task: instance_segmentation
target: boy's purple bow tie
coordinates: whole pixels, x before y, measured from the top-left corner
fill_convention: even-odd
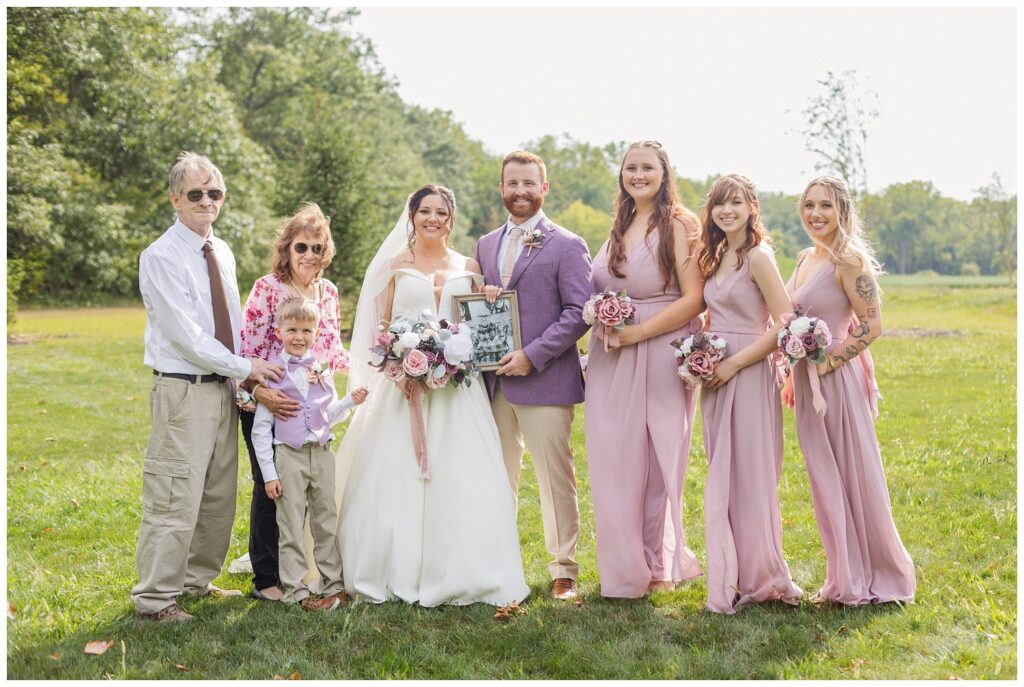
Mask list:
[[[314,361],[312,357],[302,358],[293,357],[289,358],[287,365],[289,371],[293,370],[297,367],[303,367],[307,368],[312,367]]]

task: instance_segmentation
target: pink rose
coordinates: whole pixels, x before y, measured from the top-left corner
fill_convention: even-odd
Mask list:
[[[832,342],[832,337],[829,329],[826,323],[822,319],[818,319],[813,331],[820,348],[827,348]]]
[[[433,368],[427,376],[426,375],[425,381],[428,388],[437,390],[447,385],[450,379],[450,375],[446,374],[439,378],[435,376]]]
[[[405,377],[402,361],[392,358],[390,358],[384,361],[383,372],[387,379],[394,382],[401,382]]]
[[[417,349],[411,349],[407,354],[402,363],[403,369],[406,374],[411,377],[422,377],[428,370],[430,364],[425,354],[421,351]]]
[[[714,368],[714,364],[708,352],[704,350],[694,350],[687,359],[687,366],[692,373],[698,377],[706,377],[711,375]]]
[[[802,343],[799,337],[795,336],[790,336],[785,342],[785,353],[791,358],[797,360],[801,359],[805,357],[805,351]]]
[[[391,335],[387,333],[382,332],[377,335],[377,344],[387,347],[391,344]]]
[[[597,306],[597,315],[600,322],[607,326],[615,326],[621,323],[624,318],[624,310],[623,305],[618,297],[611,296],[602,300]]]
[[[802,345],[807,352],[817,348],[817,341],[813,331],[809,331],[799,336]]]

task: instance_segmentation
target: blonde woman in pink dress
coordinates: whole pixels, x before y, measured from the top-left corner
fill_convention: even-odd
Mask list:
[[[621,165],[614,225],[593,263],[593,290],[625,289],[638,309],[633,323],[608,337],[606,351],[604,326],[597,325],[590,338],[585,397],[585,428],[587,456],[596,523],[597,557],[603,597],[640,598],[651,590],[664,590],[701,574],[699,563],[687,545],[681,520],[682,495],[695,411],[695,395],[674,375],[675,357],[669,342],[698,330],[703,309],[702,284],[695,259],[699,226],[696,216],[683,206],[677,195],[674,175],[665,152],[656,141],[632,143]]]
[[[894,524],[873,418],[877,413],[877,390],[868,346],[882,333],[881,303],[876,279],[880,268],[863,236],[861,224],[844,182],[831,176],[813,180],[803,192],[800,211],[804,227],[815,245],[801,253],[788,287],[793,302],[809,315],[825,319],[834,338],[825,363],[815,366],[803,360],[794,367],[782,395],[788,406],[795,402],[798,437],[808,470],[814,509],[826,556],[825,582],[815,599],[850,605],[913,600],[916,584],[914,567]],[[825,409],[822,415],[814,408],[811,374],[816,376]]]
[[[781,407],[770,357],[775,348],[775,323],[792,308],[761,220],[756,189],[749,179],[736,174],[720,178],[710,189],[702,213],[702,248],[698,262],[706,281],[703,289],[710,321],[708,329],[726,340],[726,358],[717,365],[712,380],[705,384],[701,399],[705,446],[709,465],[704,495],[707,557],[708,610],[729,615],[750,602],[780,601],[797,605],[803,592],[793,581],[782,553],[781,520],[777,490],[781,470],[783,441]]]

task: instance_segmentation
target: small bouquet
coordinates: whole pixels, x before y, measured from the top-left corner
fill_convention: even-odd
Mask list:
[[[593,295],[584,305],[582,316],[585,323],[591,325],[598,323],[604,325],[604,343],[605,351],[608,351],[608,340],[614,332],[622,329],[636,317],[636,309],[631,300],[624,289],[616,292],[609,289],[601,293]]]
[[[529,257],[534,247],[539,248],[543,242],[544,238],[544,233],[539,228],[535,228],[522,237],[522,246],[527,248],[527,257]]]
[[[324,382],[324,377],[330,378],[332,372],[329,362],[314,361],[310,367],[306,368],[307,374],[307,380],[310,385],[315,384],[319,384],[324,390],[328,390]]]
[[[699,331],[684,339],[677,339],[670,344],[675,350],[675,356],[677,360],[677,374],[690,388],[694,388],[703,381],[710,381],[713,375],[715,366],[725,358],[724,353],[727,343],[723,338],[715,334]]]
[[[384,374],[386,378],[400,384],[408,380],[419,382],[430,390],[440,389],[447,385],[470,387],[472,378],[478,374],[478,366],[472,361],[473,345],[469,328],[444,320],[433,320],[429,311],[423,311],[414,322],[402,316],[395,318],[387,329],[380,327],[369,364]]]
[[[257,403],[251,393],[236,382],[233,382],[235,386],[235,401],[236,405],[240,410],[248,412],[255,412]]]
[[[826,349],[832,342],[832,337],[828,327],[824,320],[804,315],[802,309],[798,307],[791,313],[783,314],[781,318],[782,327],[777,331],[777,348],[788,361],[791,366],[806,358],[816,364],[824,363],[826,356]]]

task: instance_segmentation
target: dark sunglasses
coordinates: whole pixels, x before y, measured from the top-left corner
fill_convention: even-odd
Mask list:
[[[311,249],[314,255],[322,255],[326,247],[324,244],[317,243],[312,245],[302,242],[298,242],[291,244],[295,252],[301,255],[306,253],[307,249]]]
[[[210,200],[215,202],[221,200],[224,196],[224,192],[217,189],[211,189],[205,192],[202,190],[195,189],[188,191],[185,195],[190,202],[197,202],[201,200],[204,194],[208,196]]]

